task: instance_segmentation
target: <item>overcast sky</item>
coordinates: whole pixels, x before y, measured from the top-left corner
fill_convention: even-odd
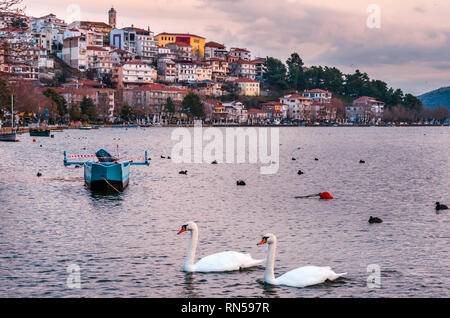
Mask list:
[[[294,51],[300,54],[307,66],[320,65],[335,66],[347,73],[358,69],[368,73],[370,77],[386,81],[389,85],[417,95],[444,86],[450,86],[450,0],[347,0],[343,1],[329,0],[129,0],[80,0],[76,1],[56,0],[24,0],[27,15],[40,16],[52,13],[69,22],[78,16],[82,19],[107,22],[107,12],[113,4],[118,13],[118,27],[134,25],[145,28],[149,26],[156,34],[162,32],[187,32],[203,36],[209,41],[221,42],[229,46],[246,47],[252,51],[253,56],[273,56],[284,60]],[[370,16],[372,25],[376,25],[376,11],[367,11],[370,4],[376,4],[380,9],[380,28],[368,28],[367,21]]]

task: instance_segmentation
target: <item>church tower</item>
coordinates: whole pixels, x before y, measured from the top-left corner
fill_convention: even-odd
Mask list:
[[[108,15],[109,13],[109,25],[113,28],[115,29],[116,28],[117,20],[117,12],[113,7],[109,10]]]

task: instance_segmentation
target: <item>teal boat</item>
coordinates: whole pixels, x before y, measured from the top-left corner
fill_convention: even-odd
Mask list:
[[[12,132],[10,133],[0,133],[0,141],[9,142],[17,142],[20,140],[17,138],[17,134],[16,132]]]
[[[50,137],[50,130],[48,129],[30,129],[29,134],[30,132],[30,136],[43,137]]]
[[[64,152],[64,166],[76,165],[80,166],[84,166],[84,175],[85,183],[90,189],[95,191],[100,190],[114,190],[118,192],[121,192],[125,190],[129,183],[130,175],[130,167],[134,165],[143,165],[150,166],[146,150],[145,155],[145,160],[142,162],[135,162],[131,160],[121,161],[117,158],[110,155],[109,153],[102,149],[97,152],[96,155],[98,162],[90,161],[77,161],[69,162],[67,158],[66,152]],[[80,158],[93,157],[95,156],[75,156],[72,158]]]

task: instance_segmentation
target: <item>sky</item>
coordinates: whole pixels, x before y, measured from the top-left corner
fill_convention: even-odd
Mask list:
[[[382,80],[395,88],[401,88],[404,92],[418,95],[450,84],[450,0],[347,0],[343,1],[329,0],[126,0],[24,0],[27,15],[40,16],[53,13],[67,22],[79,19],[108,22],[107,11],[113,6],[118,12],[118,27],[133,26],[144,28],[148,27],[157,34],[163,32],[191,33],[205,37],[209,41],[224,43],[228,47],[242,47],[250,49],[254,57],[272,56],[285,61],[293,51],[299,53],[306,65],[335,66],[345,73],[351,73],[358,69],[369,74],[371,78]]]

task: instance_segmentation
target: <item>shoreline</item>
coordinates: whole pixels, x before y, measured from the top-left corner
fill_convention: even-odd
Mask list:
[[[416,124],[394,125],[286,125],[264,124],[245,125],[243,124],[202,124],[202,127],[215,127],[219,128],[222,127],[227,128],[234,127],[238,128],[239,127],[266,127],[291,128],[295,127],[302,128],[391,128],[414,127],[450,127],[450,124]],[[127,126],[109,125],[98,125],[102,128],[114,128],[118,129],[129,128],[193,128],[195,124],[172,125],[131,125]],[[79,129],[78,127],[62,126],[58,126],[56,127],[47,127],[52,132],[61,132],[61,130],[75,130]],[[16,132],[20,134],[29,133],[29,129],[35,129],[36,127],[22,127],[16,128]],[[12,130],[9,128],[0,128],[0,133],[7,133]]]

